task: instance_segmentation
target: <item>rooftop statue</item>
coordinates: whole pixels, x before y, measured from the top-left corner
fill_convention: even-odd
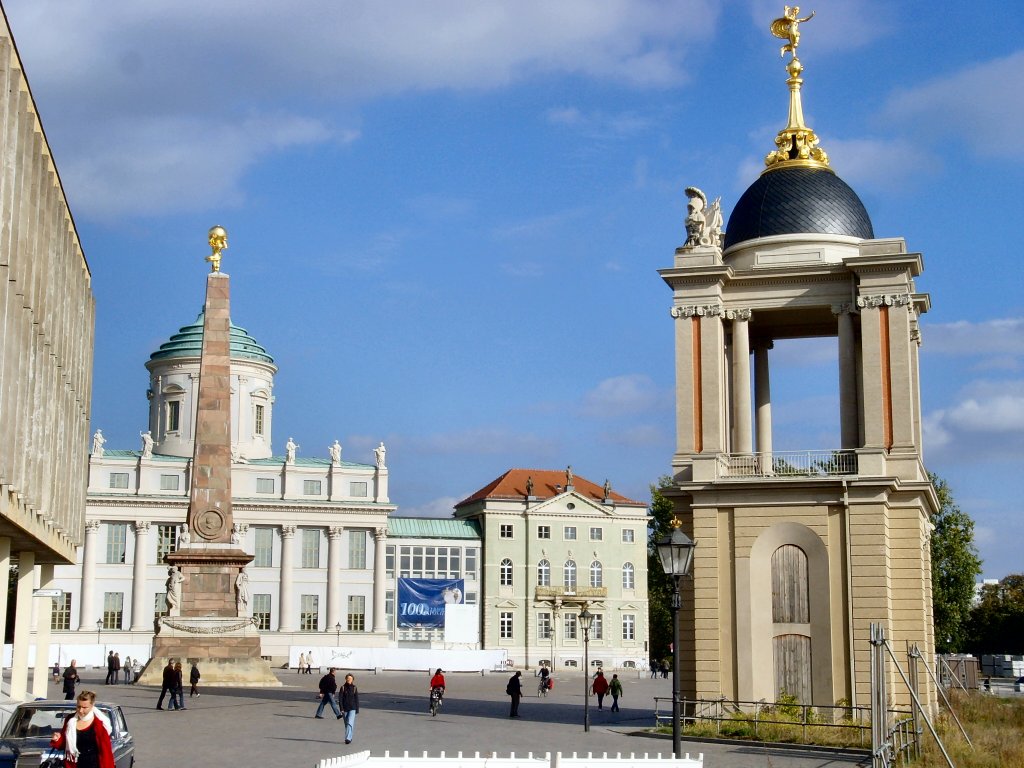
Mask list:
[[[782,39],[788,39],[789,43],[781,47],[780,56],[784,56],[786,52],[790,52],[795,60],[800,38],[799,24],[811,20],[816,13],[812,11],[810,15],[802,19],[798,18],[800,10],[799,6],[785,6],[783,17],[775,19],[770,26],[772,34]]]
[[[722,247],[724,233],[722,228],[724,221],[721,211],[720,197],[709,205],[706,196],[703,191],[695,187],[686,187],[685,192],[689,199],[687,206],[687,217],[685,223],[687,238],[685,247],[708,246]]]
[[[227,232],[222,226],[214,226],[209,230],[208,241],[212,251],[211,255],[206,257],[207,261],[211,262],[211,271],[216,273],[220,271],[220,263],[222,256],[222,251],[228,249],[227,236]]]

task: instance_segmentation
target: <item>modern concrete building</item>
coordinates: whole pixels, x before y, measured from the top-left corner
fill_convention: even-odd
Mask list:
[[[48,676],[45,653],[36,655],[32,688],[28,689],[31,631],[38,630],[34,641],[45,648],[49,641],[51,599],[44,596],[33,598],[33,588],[53,588],[54,566],[74,561],[75,547],[81,542],[85,516],[86,449],[92,378],[94,311],[90,272],[7,20],[5,15],[0,30],[0,80],[0,146],[4,160],[0,178],[0,636],[5,633],[10,567],[17,567],[10,694],[13,699],[45,695]]]
[[[789,121],[766,160],[766,168],[736,203],[724,232],[717,201],[709,206],[702,191],[691,188],[686,244],[676,250],[672,266],[660,272],[673,293],[671,313],[675,327],[677,445],[672,461],[673,490],[668,491],[685,531],[699,543],[684,604],[684,695],[706,699],[775,700],[783,690],[810,704],[829,705],[841,700],[867,705],[869,690],[869,626],[878,622],[896,647],[916,642],[927,659],[934,655],[928,528],[938,503],[922,460],[921,415],[918,358],[920,315],[929,309],[929,298],[915,287],[923,262],[900,238],[877,238],[861,199],[836,174],[803,117],[800,94],[802,68],[793,42],[788,65]],[[808,337],[835,338],[838,381],[840,443],[784,454],[773,449],[770,380],[773,342]],[[896,701],[906,704],[910,696],[894,674],[888,685]],[[936,694],[929,688],[921,693],[932,703]]]
[[[584,644],[576,617],[585,606],[596,616],[590,632],[590,657],[594,666],[641,666],[646,662],[648,647],[647,554],[647,504],[631,500],[568,471],[511,469],[455,506],[456,519],[476,521],[484,540],[481,611],[481,623],[484,648],[506,650],[510,661],[518,666],[535,667],[545,660],[556,668],[583,666]]]

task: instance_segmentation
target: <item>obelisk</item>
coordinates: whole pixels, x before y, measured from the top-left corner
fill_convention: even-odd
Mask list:
[[[259,686],[280,684],[261,654],[260,638],[249,612],[249,591],[245,568],[254,557],[241,549],[238,536],[233,537],[231,469],[230,302],[230,277],[219,270],[222,253],[227,247],[227,232],[217,225],[209,233],[211,271],[207,280],[189,509],[175,551],[167,555],[169,615],[159,619],[152,658],[140,678],[141,683],[157,684],[167,660],[198,661],[204,683]]]

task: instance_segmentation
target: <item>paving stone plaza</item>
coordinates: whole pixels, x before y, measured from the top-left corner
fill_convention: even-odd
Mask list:
[[[327,709],[323,721],[314,719],[318,673],[299,675],[292,671],[275,670],[284,687],[271,689],[203,688],[200,698],[187,699],[184,713],[154,709],[159,689],[139,686],[103,686],[103,670],[83,669],[81,688],[96,690],[100,699],[121,704],[136,742],[138,768],[179,765],[195,768],[235,768],[240,765],[313,767],[322,759],[369,749],[375,755],[402,753],[478,752],[506,756],[510,753],[587,752],[671,754],[671,739],[636,735],[653,724],[654,696],[671,698],[671,680],[626,675],[620,713],[598,710],[591,696],[591,732],[583,732],[582,677],[556,678],[555,690],[545,699],[536,698],[533,677],[525,680],[519,719],[508,719],[509,701],[504,692],[507,675],[448,675],[448,691],[441,714],[432,719],[427,711],[427,674],[354,672],[360,691],[360,709],[353,745],[344,745],[343,725]],[[847,755],[819,754],[749,745],[684,742],[683,752],[704,753],[706,768],[818,768],[867,765],[867,760]],[[49,696],[60,697],[58,686],[51,685]]]

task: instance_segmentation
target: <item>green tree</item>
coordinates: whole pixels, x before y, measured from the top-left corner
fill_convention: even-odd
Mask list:
[[[974,543],[974,520],[959,508],[946,481],[932,473],[928,473],[939,500],[939,510],[932,518],[933,529],[930,544],[932,570],[933,614],[937,650],[943,653],[964,651],[967,646],[970,616],[976,580],[981,571],[981,561]]]
[[[995,585],[984,585],[979,603],[971,611],[967,649],[976,655],[987,654],[1024,654],[1024,574],[1011,574]]]
[[[648,529],[648,594],[650,645],[650,658],[661,660],[669,655],[669,649],[672,642],[671,598],[673,587],[671,580],[665,573],[653,544],[660,537],[671,530],[670,522],[673,516],[673,504],[661,491],[672,486],[672,482],[670,476],[661,476],[657,483],[650,486],[651,493],[650,518]]]

